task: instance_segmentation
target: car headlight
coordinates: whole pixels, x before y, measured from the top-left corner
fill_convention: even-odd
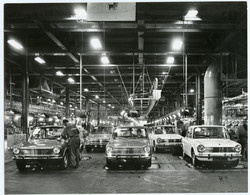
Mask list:
[[[197,149],[199,153],[200,152],[205,152],[206,149],[204,145],[198,145]]]
[[[14,147],[13,150],[14,155],[15,154],[19,154],[20,153],[20,149],[18,147]]]
[[[161,142],[161,138],[157,138],[157,142],[160,143]]]
[[[106,148],[106,152],[109,153],[111,153],[113,149],[113,147],[109,146]]]
[[[235,151],[238,152],[240,152],[242,148],[240,144],[237,144],[235,147]]]
[[[150,147],[149,146],[145,146],[144,149],[145,152],[148,153],[150,152]]]
[[[56,154],[58,154],[60,151],[60,147],[56,146],[53,148],[53,152]]]

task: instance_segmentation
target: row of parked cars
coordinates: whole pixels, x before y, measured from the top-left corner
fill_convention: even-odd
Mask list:
[[[140,126],[120,126],[115,128],[107,126],[101,126],[95,127],[91,130],[81,146],[81,151],[85,148],[86,152],[90,152],[95,148],[101,148],[105,149],[106,159],[106,166],[110,168],[119,165],[131,163],[147,168],[151,166],[152,162],[152,153],[160,150],[161,149],[167,149],[171,151],[172,155],[176,155],[191,158],[193,166],[197,166],[203,162],[215,162],[227,164],[230,166],[237,166],[241,157],[241,144],[231,140],[225,127],[221,126],[211,126],[202,125],[190,126],[187,131],[185,136],[183,137],[175,132],[175,127],[171,125],[160,125],[152,127]],[[50,162],[55,164],[64,169],[67,168],[67,164],[68,152],[67,142],[59,137],[64,127],[54,126],[46,126],[41,128],[40,138],[32,137],[28,142],[22,143],[14,147],[13,152],[17,167],[20,170],[24,170],[27,164]]]

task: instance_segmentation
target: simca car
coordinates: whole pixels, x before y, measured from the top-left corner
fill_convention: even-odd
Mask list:
[[[187,156],[191,157],[193,166],[197,166],[203,162],[213,162],[227,164],[233,167],[238,165],[241,154],[241,145],[236,142],[231,140],[228,134],[226,129],[222,126],[210,125],[209,126],[205,125],[200,125],[196,126],[190,126],[185,136],[182,140],[183,144],[183,157]]]
[[[125,127],[117,127],[114,131],[112,135],[112,137],[109,143],[107,144],[106,149],[106,163],[107,167],[112,167],[118,165],[122,165],[130,163],[134,163],[134,165],[144,166],[142,167],[146,168],[151,166],[151,160],[152,154],[147,131],[145,128],[146,127],[134,126],[127,127],[123,126]]]
[[[28,141],[24,142],[13,147],[13,154],[14,154],[13,158],[16,162],[17,168],[21,171],[25,170],[27,166],[38,166],[45,165],[46,163],[59,165],[63,169],[67,169],[69,160],[68,155],[68,146],[67,141],[60,138],[62,132],[64,128],[61,126],[44,126],[40,127],[36,127],[29,137]]]
[[[105,149],[105,148],[111,137],[112,131],[112,127],[110,126],[98,126],[91,129],[89,134],[86,138],[85,143],[85,148],[87,152],[91,152],[92,149],[97,148],[101,148]]]
[[[156,152],[160,149],[167,149],[171,150],[172,154],[175,155],[181,152],[178,151],[182,151],[182,136],[178,134],[175,133],[175,129],[174,125],[159,125],[154,127],[149,135],[149,137],[151,142],[151,146],[152,146],[154,151]]]

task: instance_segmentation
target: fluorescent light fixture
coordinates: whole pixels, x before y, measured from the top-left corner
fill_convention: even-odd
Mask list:
[[[170,56],[168,57],[167,58],[166,62],[167,60],[167,64],[173,64],[175,59],[173,58],[175,57]]]
[[[12,47],[13,47],[19,50],[22,50],[23,48],[23,46],[18,42],[12,39],[7,41]]]
[[[182,46],[183,43],[182,40],[179,39],[175,39],[172,44],[172,49],[175,50],[180,50]]]
[[[102,46],[98,38],[92,38],[91,40],[91,44],[94,49],[101,49],[102,47]]]
[[[87,13],[85,9],[81,8],[77,8],[73,11],[75,11],[75,16],[73,16],[73,18],[78,19],[86,20],[87,18]]]
[[[190,93],[194,93],[196,91],[194,89],[190,89]]]
[[[99,99],[99,96],[97,95],[94,96],[96,97],[94,98]]]
[[[45,61],[40,57],[36,57],[35,59],[38,63],[43,64],[45,64]]]
[[[74,83],[75,82],[73,78],[68,78],[68,82],[70,83]]]
[[[89,91],[86,87],[84,90],[84,92],[88,92]]]
[[[62,105],[64,105],[64,103],[62,102],[59,103]]]
[[[196,10],[189,10],[185,17],[190,17],[188,18],[196,17],[198,13],[198,11]]]
[[[61,71],[57,71],[56,74],[58,76],[64,76],[64,75]]]
[[[185,17],[184,15],[184,20],[192,20],[190,21],[195,20],[201,20],[198,16],[197,18],[198,11],[196,10],[189,10],[187,14],[186,15]]]
[[[107,56],[102,56],[101,58],[101,62],[104,64],[109,64],[110,62]]]

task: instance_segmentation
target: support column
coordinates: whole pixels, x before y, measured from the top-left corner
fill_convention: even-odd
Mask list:
[[[100,103],[98,101],[97,106],[97,125],[101,124],[100,123]]]
[[[66,108],[65,112],[66,114],[66,118],[69,118],[70,114],[70,107],[69,106],[70,102],[70,98],[69,87],[67,83],[66,90]]]
[[[201,74],[199,70],[197,70],[196,79],[196,120],[198,125],[201,125],[202,123],[202,109],[201,94]]]
[[[28,140],[29,128],[28,115],[29,117],[29,78],[28,69],[28,65],[26,62],[25,66],[24,75],[23,73],[22,88],[22,109],[21,124],[22,131],[25,135],[26,133],[26,140]]]
[[[86,97],[85,106],[85,108],[87,116],[87,122],[90,122],[90,118],[89,107],[89,97]]]

